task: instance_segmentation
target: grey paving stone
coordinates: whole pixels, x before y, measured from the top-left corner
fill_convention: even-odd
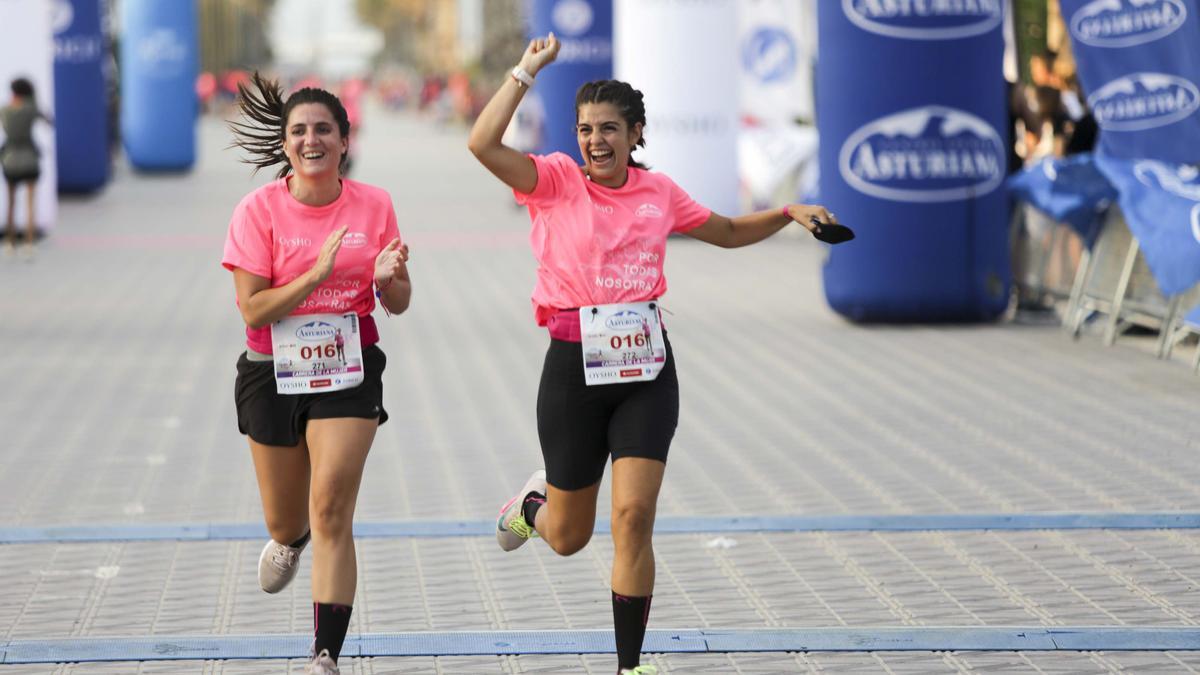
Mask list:
[[[1200,510],[1196,379],[1178,362],[1159,362],[1129,341],[1107,349],[1091,338],[1072,343],[1052,327],[1005,323],[979,326],[855,326],[830,313],[820,295],[821,250],[808,239],[786,233],[754,247],[728,252],[680,237],[669,244],[667,322],[680,366],[683,410],[658,511],[665,515],[846,514]],[[218,121],[202,123],[200,163],[188,176],[146,176],[119,170],[115,182],[96,197],[64,201],[58,226],[33,263],[0,260],[6,386],[0,389],[0,527],[70,524],[259,522],[261,514],[250,458],[235,426],[231,393],[241,331],[230,276],[217,265],[229,213],[241,195],[265,181],[237,164]],[[414,305],[403,317],[381,320],[390,422],[379,430],[359,500],[358,520],[489,518],[540,461],[533,407],[546,336],[532,324],[528,295],[534,280],[525,215],[465,151],[463,132],[408,118],[374,117],[366,128],[356,177],[389,188],[413,255]],[[716,535],[660,535],[652,627],[735,627],[1063,625],[1196,626],[1200,615],[1195,531],[727,534],[716,548]],[[262,594],[254,578],[257,542],[0,545],[0,639],[122,635],[304,633],[311,629],[307,569],[278,597]],[[564,560],[538,542],[504,556],[488,538],[360,541],[360,584],[351,631],[608,628],[611,543],[599,534],[585,551]],[[665,672],[1190,672],[1200,669],[1200,653],[891,653],[864,654],[670,654],[650,657]],[[611,655],[376,659],[349,660],[353,673],[610,673]],[[248,673],[301,671],[299,660],[0,666],[13,673]],[[608,482],[601,489],[600,518],[608,516]]]

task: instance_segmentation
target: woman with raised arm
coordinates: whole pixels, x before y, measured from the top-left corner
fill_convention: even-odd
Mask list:
[[[795,220],[813,232],[836,222],[822,206],[793,205],[729,219],[696,203],[667,176],[647,170],[631,156],[635,147],[644,146],[645,111],[641,93],[625,82],[608,80],[585,83],[576,95],[577,137],[582,164],[562,153],[530,156],[503,145],[501,138],[519,103],[540,70],[554,61],[560,46],[553,34],[530,42],[522,58],[479,116],[470,134],[469,149],[488,170],[513,189],[518,202],[528,206],[532,222],[531,240],[539,267],[532,299],[537,323],[548,327],[551,340],[545,359],[537,403],[537,423],[544,464],[501,510],[497,522],[497,537],[502,549],[511,551],[538,535],[558,554],[571,555],[586,546],[593,532],[599,487],[608,458],[612,456],[612,533],[614,545],[611,590],[619,673],[652,674],[656,669],[639,663],[656,570],[651,538],[668,449],[677,426],[679,397],[675,363],[656,302],[667,290],[663,267],[667,236],[678,232],[727,249],[762,241]]]
[[[297,573],[301,553],[311,540],[314,643],[307,672],[326,675],[340,672],[336,664],[349,624],[357,577],[352,521],[364,466],[377,429],[389,417],[383,407],[382,373],[386,364],[372,312],[377,299],[390,314],[404,313],[410,303],[411,285],[407,269],[408,247],[402,245],[390,196],[384,190],[344,178],[350,131],[347,114],[339,99],[323,89],[303,88],[284,99],[279,85],[255,74],[250,87],[238,86],[244,121],[234,123],[235,144],[250,153],[245,161],[259,168],[281,165],[276,180],[248,194],[234,210],[221,263],[233,273],[237,304],[246,325],[246,349],[238,360],[235,394],[239,430],[248,437],[270,538],[259,557],[258,578],[263,591],[277,594]]]

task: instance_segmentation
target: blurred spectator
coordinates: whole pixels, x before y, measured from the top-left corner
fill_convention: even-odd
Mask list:
[[[1077,78],[1072,74],[1064,77],[1064,88],[1062,92],[1062,102],[1069,118],[1065,130],[1066,140],[1064,150],[1064,155],[1069,155],[1088,152],[1093,150],[1098,139],[1098,125],[1091,111],[1087,108],[1081,86]]]
[[[446,90],[449,95],[450,112],[455,120],[466,121],[470,119],[472,107],[472,92],[470,79],[464,71],[456,71],[447,79]]]
[[[1027,161],[1051,154],[1059,156],[1063,155],[1063,133],[1068,117],[1062,99],[1062,86],[1055,73],[1054,67],[1057,56],[1054,52],[1048,50],[1042,53],[1033,55],[1030,60],[1030,69],[1032,85],[1025,89],[1025,100],[1030,112],[1026,117]],[[1028,146],[1029,141],[1034,145]]]
[[[438,103],[442,96],[443,85],[442,80],[439,76],[430,74],[425,76],[423,82],[419,97],[418,108],[423,111]]]
[[[34,87],[28,79],[18,78],[11,82],[11,103],[0,110],[0,126],[3,130],[5,140],[0,149],[0,162],[7,186],[6,250],[10,253],[15,252],[16,237],[15,208],[18,189],[24,183],[27,189],[27,211],[28,221],[24,251],[31,258],[36,237],[36,187],[40,174],[40,161],[41,153],[33,138],[33,127],[39,118],[51,124],[51,119],[37,107]]]
[[[400,110],[406,108],[410,105],[412,97],[412,86],[408,77],[402,74],[394,74],[381,79],[377,89],[379,97],[385,106],[393,110]]]
[[[207,113],[209,112],[218,90],[218,85],[216,76],[210,72],[201,72],[197,78],[196,85],[196,92],[202,112]]]
[[[349,143],[344,174],[348,175],[353,167],[357,152],[357,142],[363,123],[362,98],[367,90],[367,83],[362,78],[351,78],[342,82],[337,91],[337,95],[346,111],[350,126]]]

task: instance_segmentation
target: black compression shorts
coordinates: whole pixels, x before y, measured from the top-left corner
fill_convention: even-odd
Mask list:
[[[276,446],[296,447],[305,432],[308,419],[348,418],[378,418],[380,426],[387,421],[388,415],[382,404],[382,374],[386,366],[386,355],[377,345],[362,348],[364,372],[364,381],[358,386],[350,389],[312,394],[277,394],[273,361],[250,361],[244,352],[238,359],[235,398],[239,431],[259,443]]]
[[[574,490],[594,485],[601,480],[609,455],[615,460],[624,457],[641,457],[665,462],[678,421],[679,403],[678,380],[671,346],[664,333],[666,348],[666,364],[655,380],[587,386],[584,380],[581,343],[552,339],[547,351],[538,394],[537,415],[538,432],[549,484],[559,489]]]

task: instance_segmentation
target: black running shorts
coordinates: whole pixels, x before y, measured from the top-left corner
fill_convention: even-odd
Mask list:
[[[666,363],[656,380],[588,386],[584,380],[581,343],[552,339],[546,354],[537,401],[537,423],[548,483],[558,489],[577,490],[600,482],[610,453],[614,461],[623,457],[641,457],[665,462],[678,421],[679,389],[672,348],[664,333],[666,344]]]
[[[381,376],[386,366],[386,355],[377,345],[363,347],[364,380],[358,387],[324,393],[288,395],[276,393],[273,361],[250,361],[244,352],[238,360],[235,387],[235,398],[239,431],[260,444],[291,447],[298,445],[310,419],[349,418],[378,419],[380,426],[387,421],[388,415],[382,404],[383,389]]]
[[[5,180],[10,187],[15,187],[24,182],[35,183],[40,179],[40,171],[36,169],[31,171],[15,173],[11,173],[4,171]]]

